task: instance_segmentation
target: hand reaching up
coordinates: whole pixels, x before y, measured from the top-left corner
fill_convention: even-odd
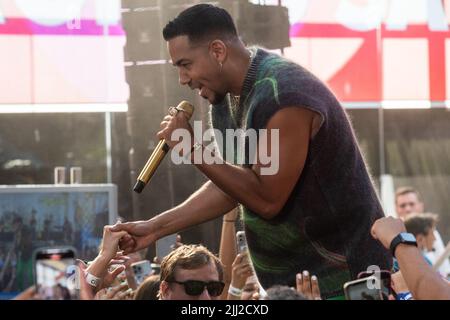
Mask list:
[[[313,276],[310,277],[310,275],[308,271],[303,271],[303,273],[298,273],[296,279],[296,286],[297,292],[301,294],[306,298],[309,300],[321,300],[321,296],[317,277],[313,275]]]
[[[128,254],[145,248],[157,240],[154,235],[151,231],[151,221],[138,221],[136,222],[119,223],[111,227],[111,231],[114,233],[119,232],[123,235],[120,238],[119,246],[124,252],[124,254]],[[120,232],[126,232],[123,234]]]

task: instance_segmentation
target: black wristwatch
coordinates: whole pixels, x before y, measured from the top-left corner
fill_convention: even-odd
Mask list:
[[[394,238],[391,242],[390,246],[390,250],[393,256],[395,257],[395,253],[396,247],[400,244],[402,244],[413,245],[417,247],[417,242],[415,237],[413,234],[404,232],[405,233],[401,233]]]

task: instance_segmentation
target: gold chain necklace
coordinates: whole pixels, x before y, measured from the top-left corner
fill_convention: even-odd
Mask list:
[[[234,95],[230,93],[230,101],[233,112],[236,112],[240,104],[240,95]],[[253,51],[252,51],[248,49],[247,50],[249,54],[249,67],[250,67],[252,62],[253,56]]]
[[[239,106],[240,102],[240,95],[237,96],[230,94],[230,98],[231,106],[232,107],[235,112]]]

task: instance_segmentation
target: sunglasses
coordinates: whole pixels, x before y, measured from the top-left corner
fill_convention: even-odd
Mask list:
[[[211,297],[216,297],[222,294],[225,284],[219,281],[214,281],[206,282],[194,280],[188,280],[183,282],[175,281],[169,281],[171,282],[183,285],[186,294],[192,296],[197,296],[201,295],[206,286],[208,292]]]

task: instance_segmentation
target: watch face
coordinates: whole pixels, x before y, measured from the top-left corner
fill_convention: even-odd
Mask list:
[[[416,242],[416,239],[414,235],[410,233],[401,233],[401,234],[403,241],[412,242]]]

